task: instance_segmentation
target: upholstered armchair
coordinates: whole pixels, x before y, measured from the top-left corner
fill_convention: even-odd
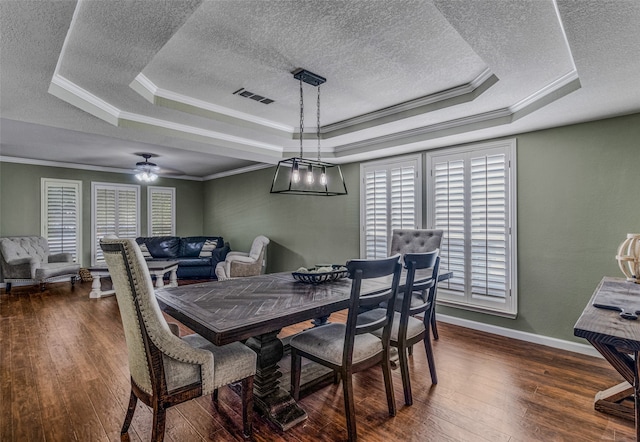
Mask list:
[[[227,254],[225,261],[217,264],[215,271],[218,280],[223,280],[238,277],[254,276],[264,273],[266,257],[266,249],[270,241],[267,237],[260,235],[254,239],[249,253],[232,251]]]
[[[45,283],[69,279],[74,284],[79,271],[80,265],[73,262],[71,254],[67,253],[50,254],[49,246],[46,238],[39,236],[26,236],[24,237],[6,237],[0,238],[0,262],[2,269],[2,273],[7,293],[11,290],[12,285],[23,285],[40,284],[41,291],[45,289]]]
[[[236,342],[223,346],[216,346],[196,333],[179,338],[176,327],[171,328],[164,318],[156,299],[150,274],[139,247],[133,239],[103,238],[100,243],[114,286],[127,346],[129,366],[131,377],[131,391],[129,404],[121,432],[121,441],[129,441],[128,431],[139,399],[153,410],[152,442],[163,441],[167,408],[204,395],[212,395],[213,402],[217,403],[217,389],[228,384],[241,381],[242,399],[243,432],[245,437],[250,437],[252,432],[253,400],[253,380],[256,369],[256,353],[241,343]]]

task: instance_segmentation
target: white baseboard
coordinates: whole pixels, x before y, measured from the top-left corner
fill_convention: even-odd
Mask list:
[[[547,346],[559,349],[596,357],[603,358],[593,347],[589,345],[531,333],[483,323],[441,314],[437,314],[437,320],[443,322],[493,334]]]

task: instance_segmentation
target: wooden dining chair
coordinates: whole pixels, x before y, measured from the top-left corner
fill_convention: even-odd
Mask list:
[[[398,349],[398,354],[403,384],[404,396],[406,405],[412,405],[412,396],[407,355],[415,344],[423,340],[431,377],[432,383],[437,385],[437,375],[429,331],[435,303],[439,265],[439,250],[426,253],[408,253],[404,255],[404,263],[407,271],[404,289],[399,292],[395,304],[395,315],[391,329],[390,344]],[[361,314],[361,316],[370,319],[378,318],[387,313],[384,307]],[[433,269],[428,277],[416,280],[416,271],[423,269]],[[381,331],[373,331],[374,335],[381,336]],[[424,315],[422,320],[414,316],[417,315]]]
[[[440,248],[443,239],[444,231],[440,229],[393,229],[390,244],[389,255],[399,253],[403,256],[408,253],[420,253],[431,252]],[[438,340],[438,333],[435,312],[431,318],[431,326],[434,340]]]
[[[291,351],[291,393],[295,400],[299,399],[300,388],[301,356],[332,369],[342,378],[348,435],[350,441],[355,441],[357,437],[352,379],[352,374],[378,364],[382,367],[389,412],[392,417],[396,412],[389,357],[389,342],[394,311],[393,307],[401,273],[400,254],[389,258],[374,260],[352,260],[346,264],[352,283],[346,324],[340,323],[331,323],[304,331],[294,336],[290,341]],[[362,281],[367,279],[385,277],[393,276],[391,282],[379,291],[372,294],[361,294]],[[361,308],[376,306],[385,301],[389,305],[384,314],[371,320],[362,320],[358,314]],[[379,337],[370,333],[378,329],[382,330]]]
[[[113,284],[122,321],[127,345],[131,385],[130,400],[121,433],[121,441],[129,441],[128,429],[132,420],[138,399],[153,409],[152,441],[162,441],[164,437],[166,408],[200,396],[213,394],[213,402],[217,403],[217,388],[241,380],[243,431],[245,437],[250,437],[252,433],[253,401],[253,379],[256,372],[256,353],[239,342],[217,347],[196,333],[180,338],[177,332],[177,324],[168,324],[162,314],[155,296],[150,274],[139,247],[133,239],[105,238],[100,242]]]

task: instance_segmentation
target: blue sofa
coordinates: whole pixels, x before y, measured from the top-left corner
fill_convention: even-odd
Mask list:
[[[135,240],[140,246],[146,260],[170,260],[179,262],[177,273],[178,278],[185,279],[217,278],[215,274],[215,268],[218,263],[224,261],[230,249],[229,243],[224,243],[223,237],[203,236],[184,237],[170,236],[161,237],[139,237]]]

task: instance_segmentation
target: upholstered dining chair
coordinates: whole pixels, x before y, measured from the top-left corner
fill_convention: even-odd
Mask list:
[[[180,338],[177,334],[177,325],[166,323],[155,297],[151,277],[139,247],[133,239],[105,238],[100,242],[114,286],[125,334],[131,378],[131,395],[121,434],[121,441],[129,441],[128,429],[132,420],[138,399],[153,409],[152,441],[162,441],[164,437],[166,408],[205,395],[213,394],[213,402],[217,403],[217,388],[241,380],[243,431],[246,438],[252,434],[253,401],[253,380],[256,370],[256,353],[241,343],[235,343],[217,347],[199,335],[193,334]]]
[[[439,250],[427,253],[405,254],[403,259],[407,271],[404,289],[398,293],[395,306],[396,311],[391,330],[390,344],[398,348],[398,352],[406,406],[412,404],[412,395],[407,354],[411,351],[413,344],[423,341],[430,371],[432,383],[437,385],[437,377],[429,330],[435,303],[439,265]],[[370,320],[386,315],[386,309],[380,308],[362,314],[361,316]],[[416,271],[423,269],[433,269],[429,277],[415,281]],[[372,333],[377,336],[382,336],[379,329]],[[425,315],[422,320],[414,316],[420,314]]]
[[[418,253],[431,252],[437,249],[440,249],[444,231],[440,229],[393,229],[390,247],[389,256],[398,253],[404,256],[407,253]],[[438,333],[435,312],[431,319],[431,326],[434,340],[438,340]]]
[[[346,264],[352,283],[346,324],[332,323],[306,330],[294,336],[290,341],[291,353],[291,393],[295,400],[299,400],[300,388],[301,356],[332,369],[342,379],[348,436],[350,441],[355,441],[357,437],[352,379],[351,374],[379,364],[382,368],[389,412],[392,417],[396,412],[389,357],[389,342],[394,311],[393,307],[401,272],[400,255],[376,260],[352,260]],[[362,280],[384,277],[392,276],[390,283],[380,291],[370,294],[361,294]],[[383,302],[387,302],[389,306],[383,315],[372,320],[365,320],[358,315],[360,308],[376,306]],[[370,333],[378,329],[383,329],[380,338]]]

